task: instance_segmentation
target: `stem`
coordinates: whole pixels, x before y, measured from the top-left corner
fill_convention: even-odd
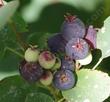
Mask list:
[[[103,59],[102,56],[97,63],[92,69],[93,70],[95,70],[99,64],[100,64]]]
[[[63,98],[60,96],[58,95],[60,95],[60,91],[56,89],[51,85],[47,87],[48,91],[49,89],[50,91],[53,96],[55,100],[55,102],[57,102],[61,99]]]
[[[20,33],[17,32],[15,23],[12,21],[9,22],[11,29],[12,27],[13,32],[15,33],[18,41],[21,46],[25,49],[27,48],[27,45],[23,40]]]
[[[62,102],[66,99],[63,98],[59,100],[58,101],[58,102]]]
[[[54,91],[53,87],[49,87],[51,86],[47,87],[50,91],[53,96],[54,96],[55,100],[55,102],[57,101],[57,96],[55,90]]]
[[[79,70],[82,66],[77,60],[75,64],[76,70]]]
[[[6,46],[6,50],[8,50],[21,57],[22,58],[24,58],[24,56],[15,50],[11,48],[7,47]]]

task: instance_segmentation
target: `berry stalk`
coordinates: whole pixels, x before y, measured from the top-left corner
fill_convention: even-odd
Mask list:
[[[20,53],[13,49],[8,47],[6,47],[6,50],[8,50],[12,52],[22,58],[24,58],[24,56]]]
[[[50,90],[51,93],[55,99],[55,102],[59,102],[60,98],[61,100],[62,98],[60,95],[60,91],[55,88],[51,85],[52,86],[47,86],[47,89]]]

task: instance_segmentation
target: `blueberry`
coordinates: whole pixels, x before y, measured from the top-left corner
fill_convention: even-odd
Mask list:
[[[56,72],[54,76],[53,83],[54,87],[58,88],[60,90],[64,90],[71,89],[75,84],[75,76],[72,71],[68,70],[60,70]]]
[[[53,54],[49,51],[43,51],[39,56],[38,60],[40,65],[45,69],[51,69],[54,65],[56,61],[56,58],[54,54]]]
[[[57,52],[61,51],[64,52],[65,50],[66,41],[65,41],[61,35],[62,34],[57,33],[57,34],[53,36],[48,39],[48,45],[52,53],[53,51],[54,53]]]
[[[68,41],[75,37],[76,38],[84,38],[85,34],[85,26],[83,22],[78,18],[74,16],[70,15],[68,15],[65,17],[66,19],[63,23],[61,29],[61,33],[63,37],[66,41]]]
[[[93,26],[89,26],[89,28],[88,28],[86,37],[85,37],[88,42],[91,46],[91,48],[96,48],[97,46],[96,47],[96,42],[97,34],[95,33],[97,33],[96,29],[93,28]]]
[[[75,64],[73,60],[67,58],[63,58],[61,61],[61,69],[74,71],[75,69]]]
[[[40,77],[40,81],[43,85],[47,86],[51,84],[53,79],[53,75],[52,72],[48,71],[44,71],[44,72],[41,78]]]
[[[38,63],[32,62],[26,62],[25,60],[21,62],[20,65],[19,70],[22,77],[29,82],[35,82],[39,80],[43,73],[43,69],[42,68]]]
[[[65,46],[67,56],[68,56],[73,59],[77,60],[86,58],[89,53],[89,46],[87,42],[83,39],[79,38],[73,38],[67,43],[66,48]]]

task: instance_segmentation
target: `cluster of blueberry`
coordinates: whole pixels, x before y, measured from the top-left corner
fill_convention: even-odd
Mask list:
[[[66,90],[71,88],[75,86],[76,81],[76,77],[75,72],[76,64],[75,62],[77,61],[83,65],[88,64],[92,61],[91,49],[95,48],[96,46],[96,31],[91,25],[86,31],[84,23],[78,18],[69,14],[66,17],[65,15],[65,20],[62,26],[61,31],[61,32],[55,35],[48,39],[48,45],[50,49],[50,51],[46,50],[46,51],[39,52],[41,51],[35,46],[31,46],[25,51],[25,55],[24,56],[25,60],[22,61],[20,65],[19,71],[23,78],[29,82],[35,82],[40,81],[41,83],[42,84],[46,86],[51,85],[60,90]],[[61,58],[55,56],[57,52],[62,52],[66,54]]]
[[[25,58],[26,59],[22,61],[20,65],[19,71],[23,78],[29,82],[35,82],[40,81],[42,84],[47,86],[53,83],[54,87],[55,87],[61,90],[68,89],[73,87],[75,83],[75,77],[73,73],[71,72],[74,71],[75,65],[73,61],[68,59],[69,58],[65,58],[61,60],[61,59],[57,57],[52,53],[49,51],[44,51],[40,53],[39,49],[36,48],[38,47],[32,46],[31,47],[27,49],[24,56]]]
[[[91,49],[97,48],[96,47],[96,38],[97,38],[96,36],[97,30],[91,26],[90,26],[86,29],[85,25],[84,24],[80,19],[75,16],[73,16],[69,14],[68,13],[66,17],[65,15],[65,20],[62,25],[61,30],[61,32],[56,34],[48,40],[48,45],[50,48],[51,52],[55,52],[53,53],[59,52],[63,52],[72,59],[78,61],[81,65],[85,65],[89,64],[92,60]]]

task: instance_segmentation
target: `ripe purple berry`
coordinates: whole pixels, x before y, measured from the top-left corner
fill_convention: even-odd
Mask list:
[[[86,37],[85,37],[88,42],[91,46],[92,48],[96,48],[96,40],[97,36],[96,33],[97,33],[96,29],[93,28],[93,26],[89,26]]]
[[[74,71],[75,69],[75,65],[74,61],[68,58],[63,58],[61,61],[61,69]]]
[[[73,16],[69,14],[68,15],[64,17],[66,18],[61,28],[61,33],[64,39],[67,41],[71,40],[73,38],[84,38],[85,34],[85,26],[83,22],[78,18],[75,16]]]
[[[56,61],[56,58],[54,54],[53,54],[49,51],[43,51],[39,56],[38,61],[39,59],[39,64],[45,69],[51,69],[54,65]]]
[[[66,90],[72,88],[75,84],[75,75],[71,72],[73,71],[67,70],[59,70],[61,71],[57,71],[54,76],[53,83],[53,85],[57,88],[61,90]]]
[[[89,54],[89,46],[87,42],[83,39],[79,38],[74,38],[72,39],[67,43],[66,48],[65,46],[67,56],[69,56],[71,58],[76,60],[83,59]]]
[[[43,85],[47,86],[51,84],[53,79],[53,75],[52,72],[48,71],[45,71],[40,79],[40,81]]]
[[[57,52],[61,51],[64,52],[65,50],[65,48],[66,42],[60,34],[57,34],[53,36],[48,39],[48,45],[52,53],[53,51],[54,53]]]
[[[29,82],[35,82],[39,80],[43,73],[43,70],[41,66],[37,63],[31,62],[26,62],[25,60],[21,62],[20,65],[19,70],[22,77]]]

